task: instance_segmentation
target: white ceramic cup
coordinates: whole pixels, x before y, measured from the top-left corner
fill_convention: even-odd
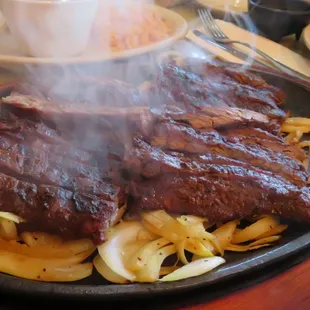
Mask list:
[[[82,53],[88,43],[92,26],[97,12],[98,4],[98,0],[67,0],[63,1],[59,0],[0,0],[0,7],[6,20],[8,26],[24,54],[35,57],[46,57],[57,58],[77,56]]]

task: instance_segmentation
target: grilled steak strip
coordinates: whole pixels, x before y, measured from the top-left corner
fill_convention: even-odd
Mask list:
[[[101,180],[114,179],[118,178],[117,171],[112,170],[109,165],[109,160],[106,158],[102,158],[102,164],[90,161],[89,163],[74,162],[72,159],[56,155],[52,153],[48,153],[39,148],[33,148],[33,146],[22,144],[4,136],[0,136],[0,171],[10,175],[22,177],[31,180],[36,183],[41,182],[47,184],[63,187],[70,190],[77,190],[101,196],[105,194],[105,183]]]
[[[264,147],[269,148],[274,151],[284,153],[289,156],[293,160],[297,160],[301,162],[307,159],[306,153],[296,145],[292,144],[288,144],[282,136],[277,136],[270,133],[259,128],[241,128],[243,129],[230,128],[232,129],[222,130],[219,132],[226,138],[232,139],[237,138],[237,140],[245,144],[250,144],[248,145],[254,144],[261,145]]]
[[[216,154],[238,160],[245,161],[256,167],[260,168],[264,170],[269,170],[280,175],[291,182],[298,185],[303,184],[307,179],[307,174],[302,164],[293,160],[288,156],[280,152],[275,152],[260,145],[247,145],[240,142],[235,138],[227,139],[218,132],[214,130],[205,132],[195,130],[191,127],[181,124],[170,122],[161,122],[156,126],[154,134],[151,140],[151,145],[176,151],[200,154]]]
[[[59,187],[44,185],[43,184],[37,185],[33,183],[19,180],[1,173],[0,174],[0,210],[13,213],[20,216],[26,220],[25,227],[28,229],[58,234],[65,238],[72,239],[87,237],[91,239],[97,244],[104,241],[104,234],[116,216],[117,214],[121,196],[119,189],[111,186],[106,196],[112,199],[106,200],[97,196],[82,194],[78,192],[72,192]]]
[[[243,137],[254,138],[258,138],[263,140],[267,140],[271,142],[274,142],[285,143],[285,139],[282,136],[273,134],[260,128],[255,128],[249,127],[251,128],[235,128],[223,129],[222,128],[221,133],[227,137],[234,137],[236,136],[241,138]]]
[[[8,115],[1,115],[0,126],[0,134],[10,132],[17,134],[23,139],[24,135],[31,136],[39,137],[47,142],[55,144],[62,144],[66,143],[57,131],[48,127],[41,122],[33,122],[27,119],[22,119],[24,118],[17,117],[11,113],[8,113]]]
[[[54,82],[50,74],[46,80],[38,79],[34,76],[32,77],[31,82],[22,81],[15,83],[15,84],[11,92],[13,94],[20,94],[33,96],[45,100],[53,101],[59,104],[66,102],[82,105],[87,109],[91,105],[121,107],[134,107],[147,105],[144,95],[139,88],[131,84],[115,79],[88,77],[78,78],[70,77],[62,79],[60,84],[58,76]]]
[[[238,161],[218,155],[208,154],[204,155],[186,154],[175,152],[164,151],[158,148],[152,147],[143,141],[135,139],[136,148],[127,152],[125,159],[126,166],[131,172],[134,180],[129,187],[129,192],[133,198],[129,206],[130,214],[138,213],[142,211],[163,209],[169,213],[182,214],[193,214],[199,216],[207,217],[210,221],[219,222],[265,214],[278,214],[288,218],[304,221],[310,221],[310,191],[305,185],[297,186],[270,171],[258,169],[245,162]]]
[[[235,160],[231,158],[216,154],[207,153],[202,155],[200,154],[187,154],[165,150],[165,151],[157,147],[153,147],[144,141],[138,138],[134,138],[134,145],[136,146],[130,149],[125,153],[124,162],[124,168],[131,172],[132,178],[134,178],[140,174],[144,178],[153,178],[166,173],[176,173],[184,175],[198,175],[211,174],[217,171],[220,171],[218,167],[222,166],[226,169],[229,169],[226,167],[232,167],[231,174],[238,173],[238,167],[241,167],[251,173],[250,178],[256,178],[261,176],[278,178],[286,182],[281,176],[275,174],[271,171],[261,169],[253,166],[246,161]]]
[[[115,158],[117,154],[119,158],[123,157],[124,146],[121,141],[117,140],[117,133],[108,131],[103,137],[101,132],[86,131],[82,128],[73,132],[59,132],[51,128],[40,122],[35,122],[25,119],[20,119],[13,115],[0,121],[0,135],[10,136],[13,140],[18,140],[24,143],[33,145],[34,148],[38,147],[52,153],[70,158],[75,161],[86,162],[98,160],[112,156]]]
[[[238,143],[242,143],[247,146],[251,147],[253,146],[255,147],[260,146],[264,148],[264,149],[268,149],[274,152],[284,154],[285,156],[289,156],[293,161],[298,161],[302,162],[307,159],[305,152],[301,149],[294,145],[288,145],[283,142],[277,142],[259,138],[260,137],[250,137],[246,135],[242,136],[233,136],[232,133],[228,136],[224,136],[230,141],[235,141]]]
[[[169,213],[184,214],[193,214],[207,218],[212,222],[220,222],[249,217],[254,215],[269,214],[276,214],[296,220],[306,221],[310,221],[310,197],[308,188],[300,188],[276,178],[268,177],[263,177],[255,179],[247,178],[251,172],[239,167],[240,174],[237,177],[234,170],[232,174],[228,173],[235,168],[227,167],[227,172],[223,167],[220,172],[227,175],[218,177],[216,167],[213,175],[201,176],[192,175],[188,176],[169,174],[162,175],[157,178],[140,183],[132,183],[130,191],[135,198],[130,206],[131,213],[149,210],[164,209]]]
[[[263,92],[273,100],[277,106],[281,106],[285,102],[286,96],[284,91],[274,86],[269,84],[261,77],[257,74],[244,69],[238,65],[231,64],[230,66],[227,66],[227,63],[223,61],[214,61],[202,60],[194,58],[187,58],[184,63],[184,69],[194,73],[206,80],[208,79],[220,83],[225,83],[249,85],[255,89],[263,90]]]
[[[65,141],[58,143],[54,140],[52,144],[45,141],[41,138],[36,136],[35,134],[31,135],[26,132],[18,132],[6,131],[2,133],[0,129],[0,141],[4,139],[10,139],[13,143],[13,141],[20,144],[26,145],[34,149],[39,149],[45,152],[53,154],[64,157],[71,160],[87,164],[87,163],[92,162],[96,163],[97,159],[94,153],[83,150],[73,146]]]
[[[66,135],[74,133],[77,136],[87,128],[87,132],[97,133],[100,130],[110,131],[110,134],[116,137],[115,139],[124,143],[130,139],[131,133],[137,131],[147,136],[156,118],[149,108],[141,106],[129,107],[121,107],[91,105],[86,107],[82,104],[68,103],[64,102],[60,104],[32,96],[19,94],[13,94],[4,98],[0,102],[0,109],[5,110],[21,118],[36,121],[43,122],[49,127],[54,128]]]
[[[165,114],[170,118],[179,121],[187,122],[193,127],[199,129],[223,129],[246,128],[250,127],[253,128],[258,128],[269,131],[269,132],[274,134],[279,133],[279,124],[270,120],[267,116],[253,111],[235,108],[221,108],[205,107],[193,112],[179,112],[169,111]]]
[[[163,88],[165,89],[164,96],[170,91],[176,104],[180,102],[186,102],[186,105],[193,104],[197,106],[228,107],[233,107],[255,111],[267,115],[272,118],[277,118],[281,119],[285,117],[284,111],[278,108],[271,90],[262,88],[258,89],[250,85],[238,83],[230,78],[224,70],[225,76],[220,80],[216,80],[213,75],[200,76],[193,72],[179,67],[172,64],[165,64],[158,71],[155,89],[160,93]]]

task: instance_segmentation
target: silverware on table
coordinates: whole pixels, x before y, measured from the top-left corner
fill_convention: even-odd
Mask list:
[[[192,31],[194,35],[210,43],[211,44],[220,48],[223,50],[228,52],[234,56],[244,61],[247,61],[249,58],[249,56],[245,53],[235,49],[228,45],[222,44],[219,43],[213,40],[204,33],[196,29]],[[265,64],[265,63],[255,59],[252,59],[251,61],[254,65],[266,67],[270,67],[269,66]]]
[[[232,40],[228,38],[217,24],[215,20],[209,11],[205,9],[198,9],[198,13],[201,21],[206,31],[212,35],[214,41],[222,45],[227,45],[232,46],[229,44],[239,44],[247,47],[261,56],[269,62],[275,68],[287,74],[292,75],[305,80],[310,81],[310,77],[307,76],[301,73],[296,71],[282,63],[279,62],[272,57],[251,45],[249,43],[236,40]],[[236,51],[235,49],[232,50]],[[246,57],[249,58],[249,56]]]

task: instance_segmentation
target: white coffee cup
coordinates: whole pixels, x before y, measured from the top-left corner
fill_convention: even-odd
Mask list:
[[[92,26],[97,12],[98,4],[98,0],[67,0],[63,1],[59,0],[0,0],[0,6],[10,31],[15,38],[24,54],[35,57],[48,57],[57,58],[77,56],[83,52],[88,43]]]

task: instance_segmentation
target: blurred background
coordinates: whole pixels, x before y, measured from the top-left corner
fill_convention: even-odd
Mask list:
[[[250,18],[254,25],[253,31],[273,41],[278,42],[291,49],[296,50],[305,56],[310,57],[310,25],[310,0],[156,0],[157,4],[171,9],[179,13],[189,21],[191,27],[195,28],[199,22],[197,15],[197,8],[201,7],[208,8],[212,11],[212,15],[216,17],[248,28],[243,21]]]

